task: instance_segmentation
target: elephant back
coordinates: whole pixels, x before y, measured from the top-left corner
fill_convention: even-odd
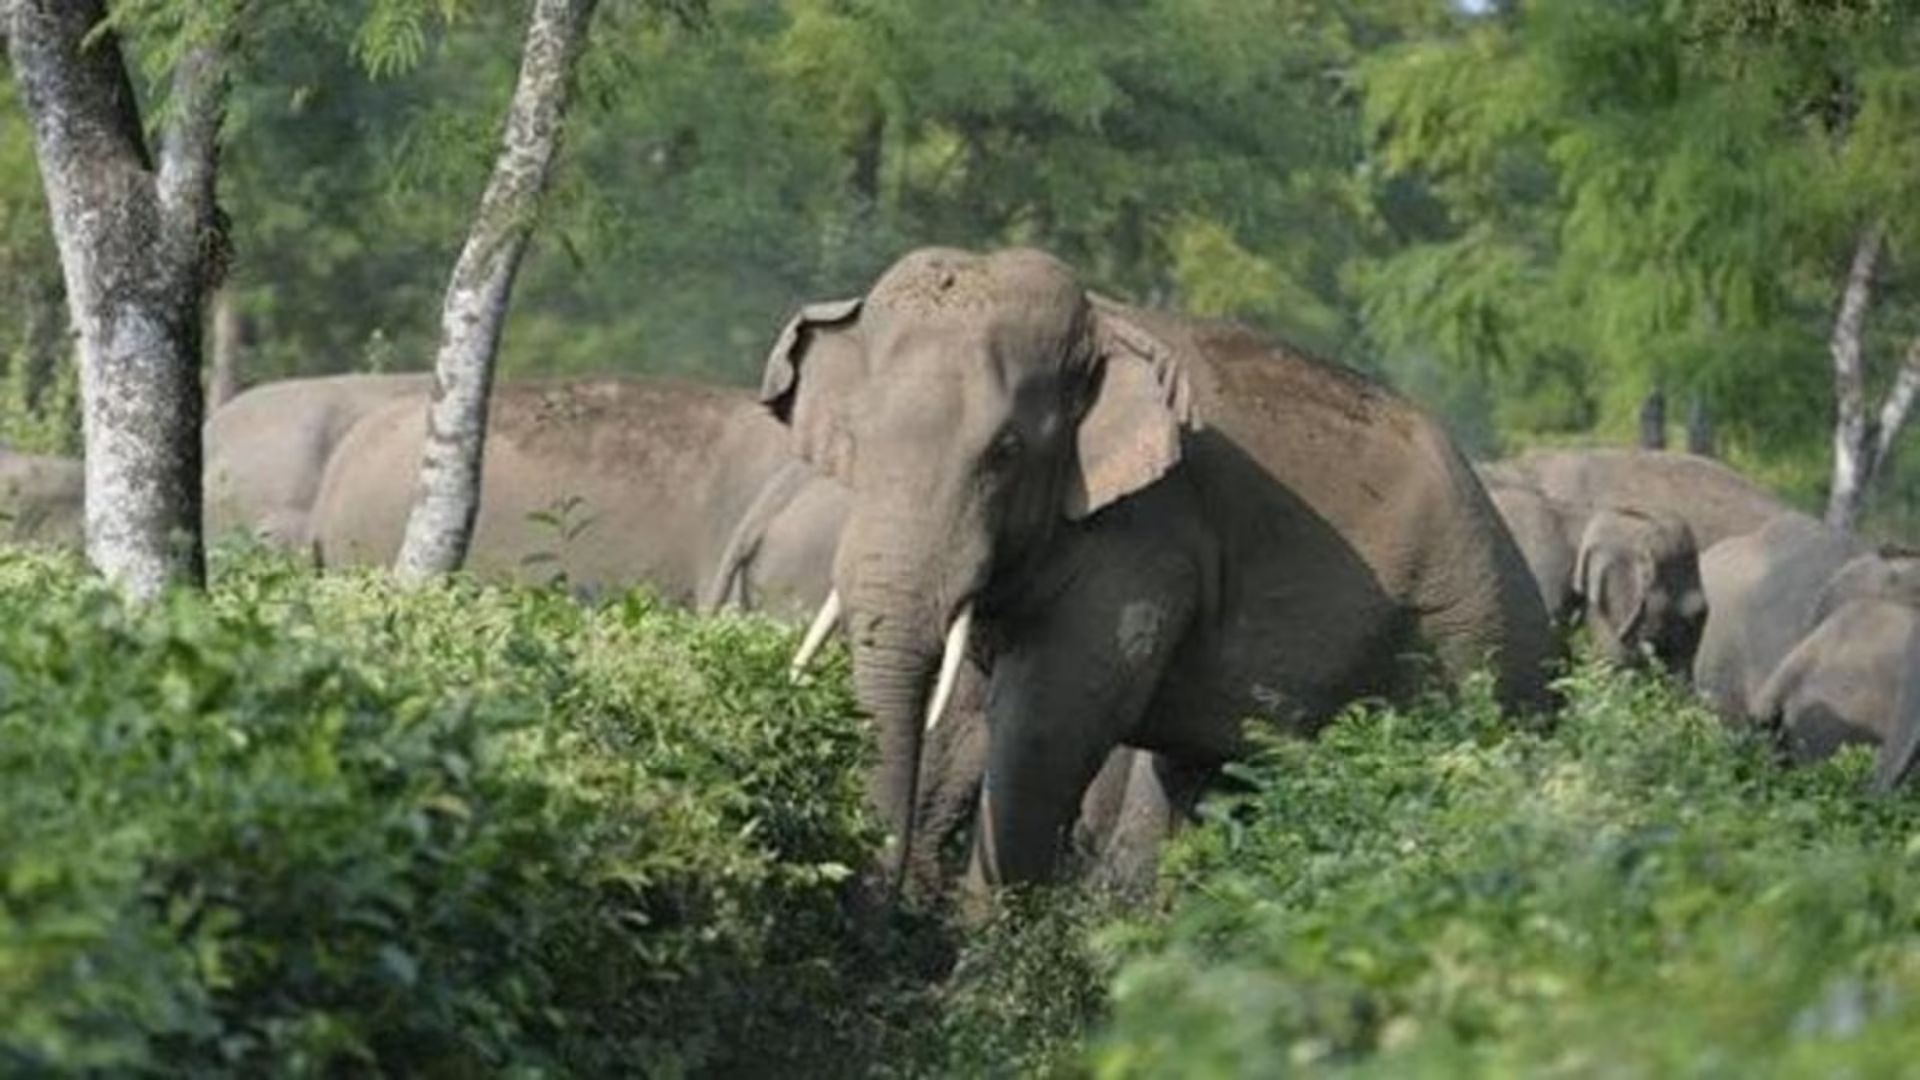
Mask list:
[[[677,380],[624,378],[573,378],[503,383],[493,392],[482,476],[482,500],[467,566],[484,575],[542,581],[562,573],[573,587],[593,592],[647,583],[669,601],[690,604],[724,541],[727,523],[743,509],[757,483],[782,461],[783,434],[744,391]],[[322,557],[329,563],[384,563],[394,558],[410,507],[425,428],[426,397],[419,394],[367,416],[349,433],[328,469],[313,517]]]
[[[1538,672],[1552,650],[1546,608],[1525,560],[1464,457],[1436,421],[1393,390],[1360,373],[1232,323],[1141,312],[1137,317],[1183,353],[1198,428],[1186,437],[1187,454],[1208,466],[1190,471],[1216,519],[1230,522],[1228,564],[1256,568],[1278,551],[1291,552],[1299,564],[1249,572],[1253,591],[1286,597],[1313,568],[1358,586],[1348,590],[1354,625],[1404,626],[1442,651],[1449,667],[1465,670],[1498,653],[1510,700],[1543,703],[1546,691]],[[1407,643],[1381,642],[1380,649],[1403,648]]]
[[[1728,538],[1758,529],[1790,507],[1734,470],[1712,459],[1681,452],[1624,448],[1536,451],[1508,461],[1481,466],[1482,473],[1517,478],[1568,504],[1590,508],[1608,506],[1665,514],[1686,522],[1702,549]]]
[[[1788,513],[1773,519],[1760,529],[1713,544],[1700,558],[1700,574],[1709,613],[1694,667],[1694,681],[1701,694],[1730,718],[1749,718],[1762,684],[1814,623],[1822,595],[1836,571],[1867,550],[1862,542],[1804,514]]]

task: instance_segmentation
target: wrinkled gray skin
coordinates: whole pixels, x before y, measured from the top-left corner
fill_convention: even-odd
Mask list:
[[[1920,681],[1920,608],[1893,598],[1866,596],[1839,601],[1817,626],[1793,648],[1757,694],[1753,709],[1755,719],[1777,735],[1790,759],[1797,763],[1822,760],[1846,744],[1865,743],[1881,747],[1874,785],[1885,791],[1910,775],[1920,746],[1920,695],[1913,686]]]
[[[482,476],[482,500],[467,567],[480,575],[544,583],[559,574],[583,594],[647,583],[668,602],[690,607],[714,586],[717,563],[738,522],[790,458],[785,433],[746,392],[671,380],[587,378],[503,383],[495,389]],[[427,402],[418,394],[370,413],[343,438],[322,481],[313,516],[315,541],[324,564],[388,564],[396,553],[414,494]],[[804,618],[825,596],[840,505],[831,489],[816,480],[764,519],[765,535],[746,539],[751,556],[729,589],[748,606],[787,619]]]
[[[277,548],[305,552],[309,538],[308,520],[333,451],[348,430],[362,417],[402,396],[422,393],[431,385],[431,376],[422,374],[347,374],[276,381],[249,388],[214,411],[203,428],[205,528],[210,540],[233,531],[249,531]]]
[[[22,454],[0,448],[0,539],[14,543],[30,543],[77,548],[84,546],[84,468],[79,460],[55,456]]]
[[[1666,514],[1685,523],[1702,551],[1724,539],[1752,531],[1790,508],[1759,486],[1714,459],[1681,452],[1619,448],[1541,451],[1476,467],[1488,487],[1529,486],[1549,498],[1587,512],[1600,506]],[[1582,519],[1573,534],[1585,527]]]
[[[861,300],[812,305],[789,323],[769,356],[762,398],[791,430],[796,453],[852,491],[833,575],[845,603],[857,695],[879,726],[882,754],[868,791],[894,836],[885,867],[895,881],[910,857],[925,709],[950,625],[965,607],[976,612],[976,647],[990,655],[986,768],[973,848],[973,880],[989,884],[1046,879],[1055,869],[1084,790],[1116,745],[1138,746],[1200,773],[1244,751],[1243,720],[1254,716],[1306,734],[1356,696],[1405,692],[1419,683],[1426,655],[1450,678],[1491,661],[1505,701],[1544,707],[1551,631],[1521,557],[1459,453],[1433,421],[1377,384],[1274,347],[1233,326],[1192,322],[1090,298],[1069,268],[1041,252],[928,249],[907,255]]]
[[[1761,688],[1790,651],[1814,625],[1823,593],[1836,572],[1857,556],[1867,553],[1867,544],[1806,515],[1789,512],[1753,532],[1722,541],[1705,550],[1700,561],[1700,574],[1707,598],[1708,615],[1693,669],[1695,690],[1726,719],[1737,721],[1752,719]]]
[[[1591,638],[1604,657],[1617,664],[1637,663],[1645,651],[1668,670],[1689,673],[1708,613],[1699,568],[1699,557],[1690,528],[1682,520],[1660,513],[1608,508],[1592,513],[1580,538],[1573,587],[1580,600]]]

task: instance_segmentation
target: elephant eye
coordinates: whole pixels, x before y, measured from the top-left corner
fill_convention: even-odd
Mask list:
[[[1018,432],[1008,429],[996,437],[988,449],[985,460],[987,468],[994,471],[1001,471],[1013,465],[1020,457],[1024,449],[1024,443]]]

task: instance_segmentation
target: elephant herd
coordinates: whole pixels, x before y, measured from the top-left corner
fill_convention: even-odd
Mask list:
[[[1645,656],[1690,679],[1701,698],[1731,724],[1754,727],[1774,739],[1782,755],[1795,762],[1819,761],[1849,742],[1880,747],[1874,785],[1887,790],[1910,774],[1920,750],[1920,552],[1870,543],[1784,506],[1730,469],[1704,458],[1656,451],[1549,452],[1482,466],[1479,470],[1533,571],[1549,610],[1558,620],[1584,622],[1600,652],[1622,662]]]
[[[867,795],[891,837],[879,863],[884,881],[926,889],[959,874],[973,887],[1047,879],[1071,864],[1132,885],[1219,766],[1246,751],[1250,724],[1307,736],[1359,697],[1397,697],[1486,668],[1510,711],[1545,711],[1563,624],[1582,623],[1604,655],[1687,673],[1722,712],[1774,729],[1795,758],[1814,758],[1849,740],[1881,743],[1883,783],[1905,775],[1920,743],[1920,690],[1908,685],[1920,656],[1920,562],[1826,530],[1714,461],[1658,451],[1558,451],[1472,467],[1434,420],[1380,384],[1234,326],[1131,307],[1087,291],[1070,268],[1043,252],[925,249],[898,260],[861,297],[806,305],[777,335],[757,393],[669,380],[590,378],[503,382],[494,394],[470,568],[487,575],[600,591],[644,583],[675,604],[756,609],[799,623],[817,609],[795,670],[838,628],[852,653],[855,692],[879,739]],[[207,529],[248,531],[327,566],[392,561],[412,495],[430,387],[424,375],[351,375],[277,382],[245,392],[214,413],[205,429]],[[32,488],[37,537],[72,539],[53,519],[59,476],[32,486],[0,469],[10,499]]]

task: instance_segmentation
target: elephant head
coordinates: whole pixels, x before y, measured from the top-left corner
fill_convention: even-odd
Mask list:
[[[1179,462],[1191,398],[1177,353],[1113,305],[1089,296],[1070,269],[1042,251],[1012,250],[986,255],[933,247],[910,253],[884,272],[864,298],[809,305],[787,324],[769,354],[760,398],[790,429],[796,454],[849,489],[851,501],[834,568],[835,591],[815,631],[843,615],[852,649],[857,697],[878,725],[881,754],[868,794],[893,836],[885,865],[896,882],[909,856],[922,736],[940,717],[978,614],[989,620],[1020,592],[1056,532],[1157,480]]]
[[[1594,512],[1581,535],[1573,584],[1584,605],[1587,624],[1602,654],[1618,664],[1637,661],[1642,645],[1650,647],[1655,657],[1674,670],[1689,670],[1705,620],[1706,605],[1692,532],[1684,522],[1670,516],[1610,507]]]

